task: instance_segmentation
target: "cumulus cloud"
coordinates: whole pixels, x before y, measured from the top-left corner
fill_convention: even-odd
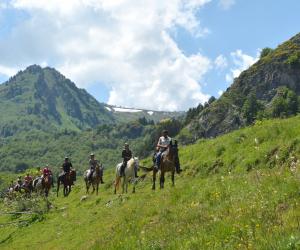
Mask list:
[[[201,87],[204,82],[203,77],[212,66],[211,60],[200,54],[185,55],[180,49],[170,34],[179,27],[183,28],[196,37],[206,35],[207,29],[201,26],[196,15],[197,11],[211,0],[172,0],[168,1],[154,0],[141,1],[119,0],[110,1],[98,0],[10,0],[10,7],[27,13],[29,17],[12,28],[9,34],[0,41],[0,48],[2,52],[0,63],[4,67],[24,67],[30,64],[35,63],[54,66],[71,79],[80,87],[87,88],[93,84],[100,83],[105,83],[110,90],[108,103],[117,105],[162,110],[184,110],[206,100],[210,97],[202,92]],[[5,74],[12,73],[5,70]]]
[[[18,70],[16,68],[3,66],[4,65],[0,65],[0,75],[7,76],[12,76],[16,74]]]
[[[237,1],[233,0],[219,0],[219,6],[225,10],[227,10],[231,8],[235,3]]]
[[[231,57],[233,61],[234,67],[230,69],[230,73],[227,73],[226,76],[226,80],[229,84],[230,83],[234,80],[233,79],[239,76],[241,72],[247,69],[256,62],[258,61],[259,57],[259,49],[255,57],[253,57],[242,52],[242,50],[236,50],[236,51],[231,53]]]
[[[218,93],[219,98],[224,92],[223,90],[219,90]]]
[[[228,66],[228,62],[225,56],[223,55],[219,55],[215,60],[214,62],[216,69],[222,70],[224,69]]]

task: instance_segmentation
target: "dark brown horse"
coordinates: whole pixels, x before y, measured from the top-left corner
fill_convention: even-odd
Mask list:
[[[42,188],[44,191],[45,196],[48,197],[50,189],[51,189],[52,183],[51,178],[53,178],[48,175],[47,175],[43,177],[42,182]]]
[[[92,184],[93,189],[92,193],[94,193],[96,189],[96,194],[98,195],[99,184],[100,184],[102,172],[102,164],[100,167],[97,163],[95,170],[92,175],[90,181],[88,178],[88,172],[91,170],[87,170],[84,175],[84,179],[86,184],[86,193],[89,193],[89,189]]]
[[[64,188],[63,187],[63,192],[65,197],[68,196],[71,191],[71,187],[76,179],[76,171],[74,170],[69,171],[71,172],[64,174],[66,175],[61,175],[58,177],[57,186],[57,198],[59,192],[60,184],[63,184]]]
[[[152,189],[155,190],[156,186],[156,176],[159,171],[160,171],[160,189],[164,188],[165,177],[165,173],[167,172],[171,172],[172,186],[176,185],[175,184],[175,175],[176,165],[178,161],[178,151],[177,144],[172,144],[172,142],[171,142],[167,149],[163,154],[160,164],[160,170],[158,171],[157,169],[153,168],[153,182]]]

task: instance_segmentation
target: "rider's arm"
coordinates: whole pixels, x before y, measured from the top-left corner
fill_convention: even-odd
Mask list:
[[[161,139],[160,137],[157,145],[158,148],[167,148],[167,146],[161,144]]]

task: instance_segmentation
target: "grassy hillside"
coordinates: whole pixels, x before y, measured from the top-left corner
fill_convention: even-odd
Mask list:
[[[300,165],[300,116],[288,119],[264,121],[250,127],[210,140],[202,140],[191,146],[182,147],[180,151],[181,160],[184,171],[182,175],[176,177],[176,185],[172,189],[170,178],[166,179],[167,183],[164,190],[151,191],[150,175],[142,182],[138,184],[136,194],[112,195],[113,172],[106,172],[106,184],[102,187],[98,197],[92,195],[83,201],[79,201],[85,193],[83,184],[80,180],[68,198],[57,198],[52,195],[49,199],[53,207],[45,214],[16,216],[0,215],[0,249],[17,249],[22,248],[43,249],[300,249]],[[1,211],[23,209],[25,201],[20,201],[15,203],[1,204]],[[39,208],[34,208],[42,211],[45,203],[41,202]],[[149,165],[149,159],[142,164]],[[27,200],[26,206],[31,206]]]

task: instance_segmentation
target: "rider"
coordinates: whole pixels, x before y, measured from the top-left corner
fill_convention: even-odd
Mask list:
[[[129,148],[129,144],[127,143],[124,144],[124,150],[123,148],[122,154],[123,162],[121,168],[121,176],[124,176],[125,174],[125,169],[127,165],[127,163],[132,157],[132,152]],[[137,171],[136,167],[135,170],[135,178],[138,178]]]
[[[167,130],[163,130],[162,135],[159,139],[157,145],[157,149],[158,151],[156,155],[155,163],[154,167],[157,171],[159,169],[162,155],[165,150],[167,149],[170,144],[172,139],[168,136],[168,132]]]
[[[66,176],[68,174],[69,174],[73,167],[71,162],[69,161],[69,157],[66,156],[64,160],[64,162],[62,166],[63,171],[63,175]]]
[[[33,179],[32,176],[29,175],[29,173],[27,173],[24,179],[24,186],[25,188],[32,189],[32,183]]]
[[[51,170],[50,169],[48,164],[47,164],[42,171],[42,178],[46,178],[44,177],[49,176],[51,183],[52,187],[54,186],[53,179],[53,175]]]
[[[100,167],[98,160],[95,159],[95,157],[94,153],[91,153],[90,156],[89,164],[90,170],[88,176],[87,176],[89,181],[91,181],[92,177],[97,165]],[[100,182],[103,184],[104,183],[103,178],[103,168],[100,172]]]

